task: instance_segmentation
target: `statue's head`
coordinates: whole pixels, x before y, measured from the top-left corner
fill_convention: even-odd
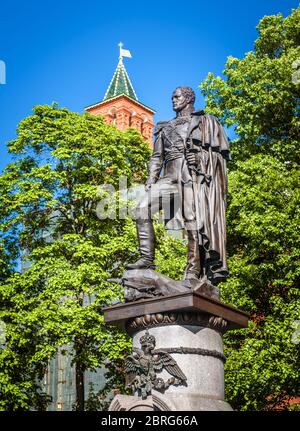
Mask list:
[[[156,342],[155,337],[152,335],[150,335],[148,330],[147,328],[145,335],[140,338],[140,342],[142,349],[145,353],[148,353],[155,349]]]
[[[195,98],[195,93],[192,88],[188,87],[177,87],[174,91],[172,95],[172,100],[173,110],[177,113],[188,106],[189,104],[192,108],[194,106]]]

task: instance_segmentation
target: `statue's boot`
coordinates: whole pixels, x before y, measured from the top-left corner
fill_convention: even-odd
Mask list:
[[[141,257],[138,261],[132,264],[127,264],[126,269],[132,270],[133,269],[140,269],[149,268],[154,269],[155,267],[154,263],[155,247],[155,235],[152,220],[137,220],[136,225],[139,244],[139,248]]]
[[[188,239],[187,256],[187,265],[185,271],[184,278],[185,280],[194,279],[199,279],[201,269],[200,254],[198,238],[198,234],[197,230],[187,230]]]

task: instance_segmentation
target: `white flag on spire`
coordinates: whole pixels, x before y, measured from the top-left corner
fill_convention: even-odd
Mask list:
[[[120,57],[125,57],[132,58],[132,56],[129,50],[128,50],[121,48],[120,49]]]

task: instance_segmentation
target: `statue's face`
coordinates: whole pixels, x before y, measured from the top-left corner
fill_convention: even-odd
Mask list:
[[[179,112],[183,109],[188,105],[190,101],[188,97],[182,92],[180,88],[179,88],[175,90],[172,95],[172,101],[173,109],[175,112]]]

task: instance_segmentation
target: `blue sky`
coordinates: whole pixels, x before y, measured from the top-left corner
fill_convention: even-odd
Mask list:
[[[175,0],[131,1],[62,0],[42,1],[14,1],[2,3],[0,13],[0,59],[6,62],[6,85],[0,85],[0,170],[10,159],[4,144],[16,136],[16,127],[19,121],[30,114],[33,106],[37,104],[50,104],[55,101],[73,111],[83,112],[84,107],[102,100],[118,61],[118,43],[122,41],[125,48],[131,51],[133,58],[123,60],[140,101],[157,111],[155,122],[173,117],[170,101],[171,92],[177,85],[189,85],[195,89],[197,95],[196,108],[203,107],[203,99],[197,87],[209,71],[221,75],[228,54],[241,58],[245,52],[250,51],[257,36],[256,26],[260,18],[280,12],[285,16],[299,4],[299,0],[222,0],[207,1],[199,0],[179,1]]]

